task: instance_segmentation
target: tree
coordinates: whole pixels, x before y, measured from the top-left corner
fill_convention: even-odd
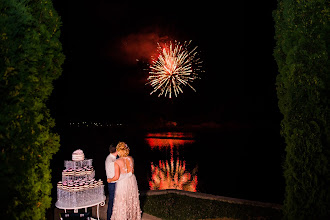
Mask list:
[[[64,57],[59,39],[61,22],[59,17],[54,9],[51,1],[37,0],[1,0],[0,9],[0,125],[0,196],[2,201],[1,208],[1,219],[45,219],[45,209],[51,206],[51,177],[50,162],[52,155],[59,150],[59,136],[51,131],[55,124],[45,103],[53,90],[52,82],[59,77],[62,71],[61,66],[64,61]]]
[[[330,219],[330,146],[330,114],[329,110],[330,102],[330,64],[329,60],[330,50],[330,6],[328,0],[278,0],[278,7],[273,13],[275,24],[275,32],[276,46],[274,52],[279,71],[276,82],[279,108],[284,117],[281,123],[282,127],[281,132],[285,139],[286,145],[286,158],[284,164],[284,175],[286,183],[286,192],[284,204],[284,214],[287,219]]]

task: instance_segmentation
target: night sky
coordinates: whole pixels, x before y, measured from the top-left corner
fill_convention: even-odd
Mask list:
[[[179,124],[218,124],[232,122],[239,124],[273,124],[279,126],[280,116],[277,104],[275,82],[277,67],[272,54],[274,46],[274,25],[272,13],[276,6],[276,0],[240,1],[204,1],[185,3],[180,1],[166,2],[159,1],[152,4],[141,1],[96,1],[72,0],[68,1],[54,0],[54,5],[62,19],[61,40],[66,58],[62,75],[54,84],[54,89],[49,105],[57,122],[92,120],[127,123],[133,124],[156,123],[162,120],[175,121]],[[203,73],[199,75],[200,79],[194,82],[195,92],[188,87],[184,87],[184,93],[175,98],[159,97],[155,94],[149,95],[152,89],[150,85],[146,85],[150,55],[156,51],[157,41],[192,41],[192,46],[198,46],[199,56],[203,61]]]

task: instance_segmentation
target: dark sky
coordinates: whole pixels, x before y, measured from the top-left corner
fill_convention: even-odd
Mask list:
[[[101,120],[128,123],[156,122],[161,119],[193,124],[209,122],[221,123],[235,121],[239,123],[278,122],[280,117],[277,105],[275,82],[277,67],[272,55],[274,46],[274,25],[271,12],[276,8],[276,0],[239,1],[204,1],[185,3],[181,1],[156,1],[152,4],[141,1],[98,1],[72,0],[68,1],[54,0],[54,5],[63,21],[61,38],[66,59],[61,77],[54,84],[55,88],[49,104],[56,120]],[[203,68],[205,72],[199,75],[201,79],[193,83],[197,93],[184,86],[184,93],[175,98],[159,97],[155,94],[150,96],[151,87],[146,85],[148,74],[148,57],[154,45],[156,51],[156,41],[192,41],[192,46],[198,46],[199,56],[203,61]]]

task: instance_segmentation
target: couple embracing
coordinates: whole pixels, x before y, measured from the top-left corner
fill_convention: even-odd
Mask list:
[[[141,220],[141,214],[138,188],[136,178],[134,174],[134,163],[133,159],[129,154],[129,147],[123,142],[119,142],[117,147],[109,146],[110,153],[105,162],[105,166],[107,178],[109,193],[109,198],[107,216],[107,220]],[[117,160],[117,155],[119,157]]]

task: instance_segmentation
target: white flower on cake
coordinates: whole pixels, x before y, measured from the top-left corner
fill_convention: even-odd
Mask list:
[[[72,155],[72,160],[75,161],[79,161],[84,160],[84,154],[82,150],[81,149],[77,149],[79,150],[74,151]]]

